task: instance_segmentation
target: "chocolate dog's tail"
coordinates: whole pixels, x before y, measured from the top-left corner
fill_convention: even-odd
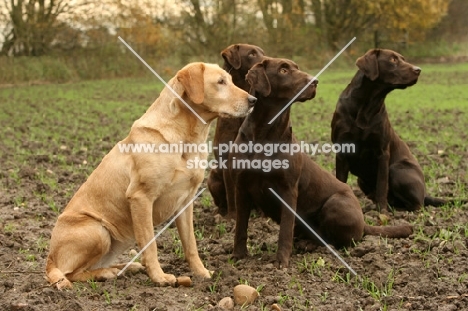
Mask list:
[[[366,224],[364,228],[364,234],[366,235],[370,235],[386,237],[391,238],[405,238],[409,236],[413,233],[413,227],[410,225],[388,226],[374,226],[368,225]]]
[[[431,196],[426,196],[424,199],[424,206],[429,206],[439,207],[444,205],[448,205],[452,206],[458,203],[459,204],[464,204],[468,203],[468,200],[458,199],[445,200],[445,199],[430,197]]]
[[[56,267],[55,263],[49,258],[47,258],[46,271],[47,280],[48,280],[51,285],[51,286],[55,286],[59,289],[66,288],[72,288],[73,286],[72,284],[66,277],[60,269]]]

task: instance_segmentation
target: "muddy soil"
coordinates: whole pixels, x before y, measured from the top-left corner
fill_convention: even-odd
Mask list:
[[[94,167],[99,162],[85,163],[90,158],[96,158],[115,143],[110,138],[97,142],[85,142],[81,152],[71,151],[61,142],[54,142],[49,154],[33,154],[21,158],[14,148],[0,146],[2,159],[0,201],[0,310],[217,310],[216,304],[224,297],[231,296],[236,284],[248,284],[260,290],[260,296],[252,306],[236,306],[234,310],[269,310],[275,302],[284,310],[432,310],[447,311],[468,309],[468,249],[468,205],[439,209],[429,207],[414,213],[396,211],[388,223],[413,223],[416,232],[408,239],[384,239],[377,237],[366,237],[354,247],[337,251],[357,273],[359,278],[352,277],[347,269],[322,245],[311,252],[295,246],[289,269],[276,269],[275,254],[279,226],[253,213],[249,226],[249,257],[236,263],[229,260],[233,245],[234,223],[217,216],[207,190],[206,197],[196,200],[195,223],[200,254],[208,269],[215,271],[211,280],[192,278],[193,287],[156,287],[144,272],[129,274],[115,280],[103,282],[75,283],[74,289],[59,291],[49,286],[44,277],[44,268],[50,234],[58,214],[92,169],[82,170],[85,165]],[[180,250],[180,243],[175,228],[171,227],[158,238],[159,259],[164,271],[178,276],[192,276]],[[449,196],[460,193],[461,188],[466,189],[466,179],[460,178],[465,184],[449,182],[453,179],[449,176],[438,183],[439,191]],[[359,197],[367,220],[380,225],[382,219],[371,203],[354,187],[355,192]],[[8,119],[1,123],[4,139],[12,139],[11,131],[28,131],[28,125],[8,127]],[[22,148],[32,150],[39,149],[47,142],[24,139]],[[440,162],[441,167],[454,166],[449,157],[433,154],[432,159]],[[465,176],[466,164],[451,168],[461,176]],[[55,178],[57,184],[44,183],[48,173]],[[123,262],[132,257],[126,252],[119,258]],[[55,129],[61,126],[52,123],[48,124]],[[467,152],[458,147],[458,152]],[[455,133],[461,129],[453,128]]]

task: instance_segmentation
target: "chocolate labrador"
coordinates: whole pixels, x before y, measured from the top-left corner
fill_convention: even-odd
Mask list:
[[[231,166],[228,172],[234,182],[233,189],[235,193],[235,209],[237,213],[233,258],[238,259],[247,256],[247,228],[251,209],[258,208],[267,216],[280,224],[277,257],[277,264],[281,267],[288,266],[293,243],[293,235],[303,235],[305,229],[300,226],[295,229],[295,216],[267,188],[272,188],[283,200],[303,218],[328,242],[338,247],[348,245],[361,239],[364,234],[392,237],[408,237],[412,231],[411,226],[379,227],[370,226],[365,223],[359,202],[348,185],[337,180],[333,175],[319,167],[307,154],[299,152],[257,152],[262,145],[265,151],[268,144],[276,144],[286,146],[297,143],[291,127],[289,107],[270,124],[268,124],[301,89],[306,88],[295,100],[301,102],[311,99],[315,96],[318,81],[308,74],[300,70],[294,62],[286,59],[267,58],[255,65],[249,71],[246,78],[257,96],[257,103],[252,113],[247,116],[240,129],[235,142],[237,149],[233,148],[228,156]],[[241,144],[251,145],[253,149],[242,152]]]
[[[424,205],[441,206],[447,201],[427,196],[422,169],[406,144],[393,129],[389,120],[384,100],[387,95],[394,89],[404,89],[417,83],[422,69],[407,62],[403,56],[391,50],[381,49],[374,49],[357,59],[356,64],[359,69],[348,86],[341,94],[335,110],[331,125],[332,129],[332,142],[337,143],[354,143],[356,152],[347,154],[339,152],[336,156],[336,176],[341,182],[346,182],[349,172],[357,176],[359,186],[366,196],[372,200],[382,212],[387,212],[387,205],[411,211],[417,210]]]
[[[235,44],[227,47],[220,53],[224,60],[223,68],[232,76],[233,83],[238,87],[249,92],[250,86],[244,78],[250,68],[255,64],[263,60],[265,55],[263,50],[258,46],[246,44]],[[219,118],[217,121],[213,144],[213,151],[215,158],[220,164],[223,163],[229,166],[228,157],[228,152],[219,153],[219,148],[220,144],[228,144],[236,139],[237,133],[245,118]],[[227,196],[224,179],[224,169],[221,164],[217,166],[219,167],[211,169],[207,181],[207,185],[210,192],[218,209],[218,213],[229,218],[235,218],[235,210],[228,211]]]

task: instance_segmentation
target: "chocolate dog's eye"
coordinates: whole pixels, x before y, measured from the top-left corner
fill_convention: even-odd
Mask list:
[[[397,63],[396,62],[399,60],[395,57],[391,57],[391,62]]]
[[[255,57],[257,55],[256,52],[251,52],[251,54],[250,52],[248,56],[251,57]]]
[[[289,72],[288,71],[286,68],[281,68],[280,71],[281,74],[285,74]]]

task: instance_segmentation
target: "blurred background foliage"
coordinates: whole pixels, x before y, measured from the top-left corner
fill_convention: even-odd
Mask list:
[[[191,61],[204,61],[221,63],[220,50],[233,43],[251,43],[262,47],[269,56],[293,58],[304,70],[320,68],[353,37],[358,38],[339,60],[336,66],[351,66],[356,58],[370,48],[379,47],[397,50],[409,58],[425,61],[454,61],[465,60],[468,55],[468,1],[464,0],[252,0],[134,0],[0,0],[0,67],[2,71],[0,83],[63,82],[84,79],[95,79],[147,75],[147,71],[116,37],[120,36],[128,43],[156,70],[164,75],[172,76],[178,68]]]

